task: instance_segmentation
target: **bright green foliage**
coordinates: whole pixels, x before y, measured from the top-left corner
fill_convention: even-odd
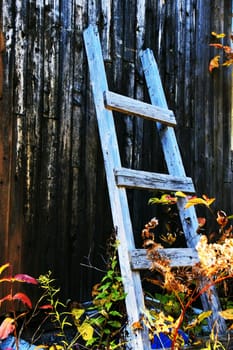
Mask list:
[[[122,344],[121,340],[126,320],[124,303],[125,295],[119,270],[117,256],[117,244],[116,242],[110,246],[112,251],[110,258],[107,271],[100,283],[93,288],[93,292],[94,296],[92,302],[92,306],[87,309],[76,307],[71,308],[71,311],[67,311],[66,305],[60,302],[57,295],[61,289],[54,287],[54,279],[51,278],[51,272],[45,275],[39,277],[39,282],[42,288],[45,292],[43,298],[45,298],[51,307],[50,315],[52,320],[60,330],[58,334],[61,340],[62,348],[67,350],[74,349],[78,341],[84,341],[86,349],[112,350],[121,348]],[[77,333],[71,341],[67,339],[66,330],[72,326],[77,328]],[[92,316],[87,316],[88,313]]]
[[[66,328],[72,326],[72,322],[68,321],[68,317],[70,316],[70,312],[67,311],[66,307],[63,303],[59,301],[58,296],[59,291],[60,293],[60,288],[53,287],[55,280],[51,278],[51,270],[45,275],[41,275],[38,280],[42,289],[44,290],[44,294],[42,299],[46,299],[51,307],[50,314],[51,320],[55,323],[55,327],[59,329],[57,336],[61,338],[61,343],[63,344],[65,349],[71,349],[69,342],[66,335]]]
[[[125,315],[124,300],[126,295],[123,289],[122,283],[122,279],[120,275],[117,257],[117,243],[112,245],[112,255],[110,258],[108,270],[105,275],[97,286],[95,286],[95,296],[93,300],[93,307],[97,312],[96,316],[90,319],[90,324],[95,328],[95,336],[87,342],[87,345],[92,345],[92,349],[112,349],[121,348],[120,339],[122,336],[123,330],[125,326]]]

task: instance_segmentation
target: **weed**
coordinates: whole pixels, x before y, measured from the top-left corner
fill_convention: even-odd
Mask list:
[[[232,216],[228,216],[223,210],[217,211],[216,217],[211,207],[215,199],[204,195],[200,198],[196,197],[188,197],[184,194],[180,192],[173,196],[169,195],[164,195],[159,198],[152,198],[149,202],[153,204],[174,205],[177,201],[177,197],[186,197],[186,209],[193,205],[204,205],[211,212],[218,226],[217,232],[206,233],[204,229],[205,219],[201,218],[197,230],[200,235],[200,239],[196,247],[200,261],[191,268],[172,268],[168,259],[161,256],[157,250],[163,248],[161,243],[156,242],[156,235],[153,231],[159,227],[159,221],[155,217],[146,225],[142,231],[143,244],[148,253],[148,258],[152,260],[152,271],[159,273],[160,278],[150,279],[151,282],[162,287],[166,292],[165,296],[160,297],[163,298],[163,310],[157,310],[154,308],[145,312],[144,321],[152,335],[162,332],[169,335],[172,340],[172,349],[179,348],[181,344],[178,331],[182,327],[186,331],[195,333],[203,322],[211,315],[211,310],[204,311],[197,316],[192,315],[188,318],[188,314],[192,306],[203,293],[210,293],[211,287],[223,282],[233,277],[233,243],[232,226],[228,224]],[[233,319],[233,313],[232,308],[219,312],[220,316],[226,319]],[[213,343],[213,337],[214,329],[212,329],[209,345]],[[205,284],[200,285],[199,280],[206,280]],[[177,302],[179,305],[180,311],[177,311]],[[214,237],[217,242],[212,242]],[[174,304],[174,298],[178,301]],[[215,337],[215,346],[217,341]],[[174,306],[176,309],[174,314]]]
[[[45,275],[39,276],[39,282],[44,292],[42,299],[51,306],[49,313],[52,321],[59,330],[58,335],[62,349],[74,349],[78,342],[84,341],[86,349],[103,349],[113,350],[119,348],[123,345],[124,341],[121,340],[124,327],[125,327],[125,310],[124,303],[125,295],[122,284],[122,279],[119,270],[117,256],[117,248],[118,242],[115,241],[111,246],[111,254],[109,261],[107,272],[102,279],[99,284],[95,285],[92,292],[93,297],[91,305],[87,309],[78,303],[71,303],[71,310],[67,312],[67,306],[59,301],[58,297],[59,289],[54,287],[54,280],[51,276],[51,272]],[[67,330],[69,327],[76,328],[75,334],[71,340],[67,338]]]

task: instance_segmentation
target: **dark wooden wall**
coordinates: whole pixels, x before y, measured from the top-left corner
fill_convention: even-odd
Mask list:
[[[217,197],[217,204],[229,213],[233,212],[232,197],[232,156],[230,146],[231,120],[231,69],[219,70],[210,75],[208,71],[209,59],[216,53],[209,46],[212,31],[229,33],[231,29],[231,1],[207,0],[113,0],[1,0],[1,25],[6,41],[6,48],[3,54],[4,70],[3,95],[0,104],[0,264],[10,260],[14,267],[14,271],[38,275],[51,270],[65,297],[89,299],[91,286],[101,277],[98,270],[104,267],[106,241],[113,230],[94,110],[88,77],[88,69],[83,44],[83,30],[89,23],[97,24],[100,33],[105,63],[111,89],[126,95],[147,101],[148,98],[138,57],[139,50],[149,47],[153,50],[159,66],[169,106],[175,113],[178,124],[176,132],[187,174],[193,178],[198,193]],[[115,115],[123,164],[137,168],[164,171],[164,164],[155,130],[150,124],[134,118]],[[135,232],[135,240],[139,245],[141,229],[153,210],[147,206],[148,194],[140,193],[129,193],[130,204]]]

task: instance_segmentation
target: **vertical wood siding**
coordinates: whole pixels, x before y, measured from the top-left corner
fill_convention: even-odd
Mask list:
[[[13,264],[15,271],[29,273],[36,276],[51,270],[61,287],[64,297],[89,299],[91,286],[101,277],[98,269],[103,268],[106,242],[113,229],[95,115],[82,36],[83,29],[90,23],[98,25],[110,89],[128,96],[149,101],[138,56],[141,49],[151,47],[158,63],[168,102],[169,108],[174,110],[178,124],[176,132],[187,174],[193,178],[198,193],[217,197],[217,205],[230,214],[233,210],[232,201],[232,157],[230,148],[231,118],[231,76],[230,69],[215,71],[210,75],[208,71],[209,59],[216,53],[209,46],[212,31],[229,33],[231,29],[231,1],[171,0],[114,0],[1,0],[1,26],[6,42],[6,48],[3,54],[4,64],[4,86],[3,97],[0,101],[0,220],[0,234],[1,264],[7,260]],[[148,122],[129,116],[115,115],[123,165],[135,168],[164,171],[164,163],[155,129]],[[140,231],[154,210],[147,206],[148,194],[130,192],[129,196],[136,241],[140,246]],[[85,266],[91,264],[94,268]]]

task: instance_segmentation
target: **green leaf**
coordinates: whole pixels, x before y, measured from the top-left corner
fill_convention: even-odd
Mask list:
[[[163,194],[161,197],[161,198],[156,197],[152,198],[149,199],[148,204],[154,204],[171,205],[177,203],[177,198],[175,197],[170,196],[172,195],[167,194]]]
[[[106,328],[104,330],[105,335],[106,334],[110,334],[111,333],[110,329]]]
[[[93,345],[98,339],[99,338],[93,337],[91,339],[87,340],[86,345],[87,346]]]
[[[90,318],[90,322],[95,325],[97,326],[101,326],[102,324],[103,323],[104,323],[106,319],[104,318],[106,317],[102,317],[102,316],[97,318],[91,319]]]
[[[115,320],[111,321],[111,320],[107,322],[109,325],[115,328],[120,328],[121,327],[121,323],[118,321]]]
[[[113,271],[117,265],[117,263],[118,263],[116,259],[113,259],[111,265]]]
[[[105,307],[107,311],[109,311],[113,303],[111,302],[107,302],[106,304],[105,302]]]
[[[110,310],[109,315],[113,316],[117,316],[122,317],[122,314],[115,310],[112,311],[111,312]]]
[[[120,276],[116,276],[115,279],[116,281],[121,282],[122,282],[122,277]]]

